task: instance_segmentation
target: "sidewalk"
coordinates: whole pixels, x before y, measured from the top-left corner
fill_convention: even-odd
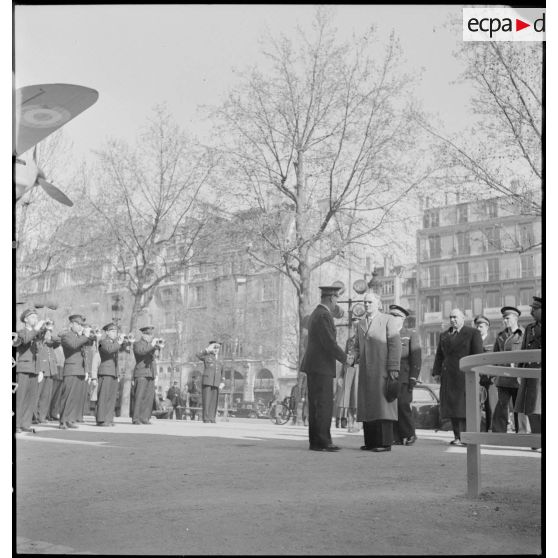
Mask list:
[[[448,432],[418,431],[419,441],[412,447],[395,446],[390,453],[377,454],[359,451],[363,434],[332,428],[335,443],[344,448],[338,453],[308,452],[307,429],[302,426],[278,426],[261,419],[232,419],[214,424],[154,419],[152,425],[133,426],[128,419],[118,419],[115,428],[99,428],[90,423],[74,431],[59,431],[54,425],[39,426],[35,435],[24,434],[17,437],[17,533],[25,552],[50,553],[49,548],[66,547],[77,553],[116,554],[288,554],[292,555],[379,554],[532,554],[541,552],[541,454],[524,449],[488,447],[482,449],[483,492],[479,500],[466,499],[466,449],[448,446],[451,436]]]

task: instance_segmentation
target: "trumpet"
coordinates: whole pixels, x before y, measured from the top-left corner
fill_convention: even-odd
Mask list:
[[[154,338],[154,345],[158,346],[160,348],[164,348],[165,344],[165,343],[164,339],[160,338]]]
[[[126,334],[121,333],[119,336],[119,338],[123,344],[124,343],[131,344],[135,342],[135,338],[133,334],[132,333]]]

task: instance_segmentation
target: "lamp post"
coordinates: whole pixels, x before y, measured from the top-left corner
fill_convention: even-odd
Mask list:
[[[120,330],[120,322],[122,318],[124,307],[122,303],[122,299],[121,295],[116,295],[113,299],[113,304],[111,305],[112,315],[112,320]]]

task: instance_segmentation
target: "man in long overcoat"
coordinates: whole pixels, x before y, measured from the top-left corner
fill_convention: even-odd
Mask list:
[[[217,341],[210,341],[209,345],[202,351],[196,354],[197,358],[204,362],[204,371],[202,375],[202,419],[204,423],[215,423],[218,405],[219,390],[223,388],[225,384],[225,379],[223,375],[223,362],[218,358],[220,345]]]
[[[459,363],[460,359],[466,356],[483,353],[483,346],[482,337],[478,329],[464,325],[465,317],[463,312],[459,309],[453,309],[450,314],[450,328],[441,334],[436,353],[432,374],[434,378],[440,378],[441,385],[440,392],[441,413],[442,417],[451,419],[454,436],[454,440],[450,442],[451,445],[464,446],[460,438],[461,432],[465,431],[466,421],[465,374],[460,368]]]
[[[133,394],[132,424],[151,424],[150,419],[152,413],[155,394],[155,388],[154,381],[157,374],[156,359],[159,354],[160,348],[155,339],[153,334],[155,328],[151,326],[146,326],[139,329],[142,334],[140,339],[133,344],[133,351],[136,362],[133,374],[132,388]]]
[[[514,410],[517,412],[526,414],[528,416],[531,430],[532,433],[541,433],[541,414],[542,410],[541,399],[541,380],[534,378],[521,378],[516,404]],[[535,320],[526,327],[521,348],[523,350],[542,349],[543,338],[542,335],[542,323],[543,301],[541,297],[533,297],[533,301],[531,305],[531,316]],[[527,363],[522,367],[540,367],[540,363],[533,364]]]
[[[332,314],[335,308],[340,287],[330,286],[319,287],[321,291],[321,300],[310,316],[308,328],[308,338],[306,350],[300,366],[301,371],[305,372],[307,377],[309,413],[309,449],[313,451],[338,451],[340,448],[332,444],[330,431],[333,412],[333,381],[336,375],[336,360],[342,363],[347,362],[347,355],[337,343],[336,338],[336,330]]]
[[[25,327],[17,331],[18,335],[16,375],[16,379],[18,386],[16,392],[16,433],[25,432],[35,432],[31,427],[32,419],[38,395],[37,349],[37,341],[43,322],[38,317],[37,311],[33,309],[26,309],[19,318]]]
[[[401,343],[398,324],[394,317],[380,312],[381,302],[380,297],[374,293],[366,293],[364,297],[365,317],[358,323],[354,349],[356,361],[359,365],[357,415],[357,421],[363,421],[364,443],[361,449],[377,452],[390,451],[394,438],[393,428],[398,419],[397,398],[390,402],[386,399],[385,390],[388,377],[397,378],[399,373],[401,356]]]
[[[114,426],[114,418],[117,394],[118,390],[118,360],[120,351],[124,350],[126,345],[122,336],[118,336],[118,329],[115,323],[109,323],[104,326],[105,337],[99,341],[99,349],[100,363],[97,372],[97,393],[96,424],[103,427]]]
[[[39,384],[38,399],[35,414],[35,422],[40,423],[46,421],[49,416],[54,384],[58,373],[57,358],[56,359],[55,349],[60,346],[60,338],[52,332],[52,325],[46,325],[44,330],[37,343],[37,372],[42,374],[42,380]]]
[[[84,347],[92,342],[90,337],[84,333],[85,318],[77,314],[69,316],[70,328],[60,334],[61,343],[65,358],[63,372],[63,383],[61,400],[60,429],[73,428],[78,428],[75,423],[83,413],[83,388],[86,377],[86,355]]]
[[[413,391],[420,373],[422,362],[422,354],[419,337],[415,330],[404,327],[406,318],[410,315],[409,311],[399,305],[389,305],[390,313],[396,320],[400,328],[401,349],[401,361],[399,375],[399,381],[400,387],[397,399],[398,413],[398,420],[395,426],[395,434],[394,439],[396,444],[407,445],[413,445],[417,439],[411,405],[413,397]]]

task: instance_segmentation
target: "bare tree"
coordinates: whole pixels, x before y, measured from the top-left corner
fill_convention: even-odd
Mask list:
[[[229,177],[235,190],[236,202],[243,201],[254,210],[246,222],[255,240],[249,250],[254,259],[285,274],[293,285],[298,301],[299,325],[310,311],[309,290],[311,273],[324,264],[340,256],[349,244],[367,241],[372,234],[379,235],[386,219],[398,204],[428,173],[421,176],[413,156],[415,129],[407,103],[411,79],[398,71],[400,50],[394,37],[383,47],[376,44],[373,30],[348,42],[339,41],[327,10],[318,8],[311,37],[299,30],[298,42],[284,37],[270,39],[264,53],[269,66],[264,70],[253,69],[214,114],[221,122],[219,137],[223,140],[222,148],[230,163]]]
[[[543,95],[542,83],[544,43],[514,42],[464,42],[456,55],[467,63],[463,79],[472,84],[476,90],[471,104],[477,117],[469,130],[465,130],[457,137],[449,137],[423,120],[421,125],[437,139],[440,150],[439,159],[445,161],[447,173],[443,177],[447,185],[453,185],[457,190],[477,197],[483,190],[487,197],[501,196],[506,198],[514,211],[527,215],[540,216],[542,212],[542,179]]]

